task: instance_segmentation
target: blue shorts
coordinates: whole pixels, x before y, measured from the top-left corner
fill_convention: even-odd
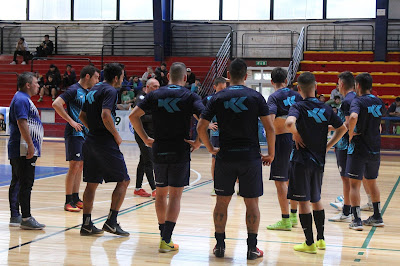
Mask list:
[[[281,134],[276,136],[275,149],[275,156],[274,160],[271,165],[270,176],[269,180],[281,181],[284,182],[289,180],[289,170],[290,154],[293,148],[293,142],[291,133],[287,133],[285,134]]]
[[[223,161],[217,158],[215,166],[214,185],[215,191],[217,195],[224,196],[230,196],[234,194],[234,188],[236,180],[239,179],[239,186],[240,196],[247,198],[255,198],[259,197],[263,195],[262,165],[261,159],[250,161],[233,162],[229,161]]]
[[[130,180],[127,170],[123,155],[114,139],[109,137],[91,137],[87,137],[82,149],[84,155],[83,176],[83,181],[90,183],[102,183],[103,181],[108,182],[121,182]]]
[[[220,147],[219,140],[219,136],[211,136],[211,140],[210,138],[211,143],[214,147],[218,148]],[[212,155],[212,158],[216,158],[216,155]]]
[[[355,154],[348,154],[347,157],[347,162],[346,171],[349,177],[349,178],[361,180],[365,177],[367,179],[376,179],[378,176],[380,164],[380,154],[368,154],[367,156],[363,155]]]
[[[307,166],[301,163],[290,161],[289,179],[288,194],[287,198],[297,201],[310,201],[314,203],[320,201],[321,197],[321,191],[323,175],[323,169],[315,165],[316,166],[311,165]]]
[[[174,163],[164,164],[154,163],[155,183],[157,187],[165,187],[169,186],[174,187],[183,187],[189,185],[190,173],[190,161],[186,161],[188,162]]]
[[[337,165],[341,176],[344,177],[348,177],[348,175],[346,171],[347,157],[347,149],[345,150],[340,150],[336,148],[335,147],[335,152],[337,161]]]
[[[82,147],[85,140],[83,137],[79,136],[69,136],[65,138],[66,161],[83,161]]]

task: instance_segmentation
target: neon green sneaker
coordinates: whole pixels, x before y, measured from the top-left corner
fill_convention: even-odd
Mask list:
[[[304,242],[304,243],[297,245],[294,246],[294,250],[296,251],[308,253],[312,254],[316,254],[317,252],[317,248],[315,243],[309,246]]]
[[[297,226],[298,224],[297,213],[290,213],[290,217],[289,218],[292,225],[292,227]]]
[[[167,252],[179,250],[179,245],[175,244],[174,244],[172,240],[168,243],[167,243],[163,240],[160,241],[159,252],[162,253],[167,253]]]
[[[215,189],[213,189],[210,194],[212,195],[210,196],[216,196]]]
[[[267,229],[270,230],[274,230],[291,231],[292,229],[292,225],[290,219],[291,218],[281,218],[283,219],[274,224],[267,226]]]
[[[321,250],[325,250],[326,249],[326,245],[325,240],[321,239],[316,242],[316,247]]]

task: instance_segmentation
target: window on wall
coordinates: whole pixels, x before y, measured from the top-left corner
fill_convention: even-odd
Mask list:
[[[322,19],[323,15],[323,0],[274,0],[274,19]],[[335,1],[337,0],[332,0]]]
[[[153,18],[153,5],[151,0],[120,0],[120,19],[123,20],[152,20]]]
[[[327,18],[376,18],[376,0],[327,0]]]
[[[174,0],[173,13],[173,19],[176,20],[219,20],[219,0]]]
[[[116,0],[74,0],[74,20],[116,20]]]
[[[71,1],[63,0],[29,0],[29,16],[30,20],[71,20]]]
[[[223,5],[223,19],[226,20],[270,20],[270,0],[224,0]]]
[[[14,0],[12,1],[8,1],[2,2],[0,10],[0,20],[26,20],[26,5],[27,1],[25,0]]]

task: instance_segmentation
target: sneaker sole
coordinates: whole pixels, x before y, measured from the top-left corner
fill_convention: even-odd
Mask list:
[[[363,231],[363,227],[348,227],[351,229],[357,231]]]
[[[9,223],[9,227],[20,227],[20,223]]]
[[[386,225],[383,223],[376,223],[372,224],[363,224],[366,226],[372,226],[379,227],[383,227]]]
[[[104,231],[100,231],[102,232],[94,233],[84,232],[80,232],[80,235],[83,236],[99,236],[104,234]]]
[[[123,236],[128,236],[131,234],[127,233],[121,234],[117,232],[114,232],[108,229],[109,228],[104,228],[103,226],[102,230],[103,228],[103,231],[116,235]]]
[[[180,249],[159,249],[159,252],[162,253],[166,253],[179,250]]]
[[[351,219],[338,220],[328,219],[328,221],[333,222],[342,222],[347,223],[351,222]]]
[[[79,208],[75,209],[64,209],[65,211],[70,212],[79,212],[82,210]]]
[[[41,230],[45,228],[45,226],[43,227],[34,228],[27,226],[20,225],[21,230],[22,229],[29,230]]]
[[[317,247],[317,249],[321,250],[325,250],[327,248],[325,247]]]
[[[267,230],[283,231],[291,231],[292,230],[292,226],[291,228],[278,228],[280,229],[274,228],[268,228],[267,226]]]
[[[306,253],[311,254],[317,254],[317,251],[307,251],[295,250],[294,248],[294,251]]]

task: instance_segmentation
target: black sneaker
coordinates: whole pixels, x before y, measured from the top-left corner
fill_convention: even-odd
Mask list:
[[[10,217],[10,219],[9,226],[12,227],[20,227],[20,226],[22,219],[21,215],[14,217]]]
[[[255,248],[249,249],[248,250],[247,255],[247,259],[250,260],[254,260],[258,258],[263,257],[263,251],[258,249],[256,246]]]
[[[216,244],[213,250],[213,254],[217,257],[221,258],[224,257],[225,249],[226,248],[222,246],[218,246]]]
[[[44,224],[41,224],[35,220],[35,218],[31,216],[31,217],[24,221],[23,218],[20,224],[20,228],[22,229],[31,230],[41,230],[46,227],[45,226]]]
[[[124,236],[129,236],[130,234],[130,233],[123,230],[122,229],[119,224],[120,223],[116,223],[116,224],[112,226],[112,225],[107,224],[107,222],[105,222],[103,226],[103,230],[113,234]]]
[[[363,229],[363,221],[362,223],[361,219],[354,219],[349,225],[349,227],[350,229],[358,231],[362,231]]]
[[[384,223],[382,217],[378,218],[379,219],[375,218],[373,215],[371,216],[366,220],[363,220],[363,224],[369,226],[384,227]]]
[[[83,224],[80,231],[80,235],[83,236],[96,235],[100,235],[104,233],[104,231],[95,227],[93,223],[92,223],[88,226],[84,226]]]

